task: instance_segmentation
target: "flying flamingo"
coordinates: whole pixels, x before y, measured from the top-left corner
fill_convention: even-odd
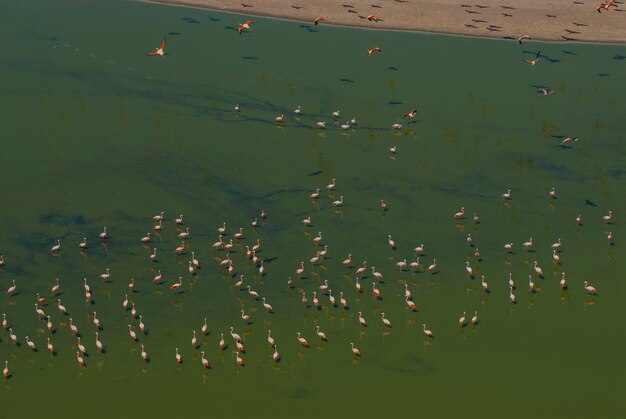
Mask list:
[[[241,34],[245,29],[250,30],[251,30],[250,25],[253,22],[249,20],[247,20],[243,23],[240,23],[238,29],[239,34]]]
[[[164,53],[165,48],[166,38],[164,37],[160,46],[160,47],[155,48],[155,51],[149,53],[148,55],[153,56],[159,55],[160,56],[164,56],[165,52]],[[155,221],[160,221],[163,219],[161,218]]]
[[[381,52],[382,50],[378,47],[374,47],[372,48],[368,50],[367,49],[367,54],[368,56],[375,52]]]

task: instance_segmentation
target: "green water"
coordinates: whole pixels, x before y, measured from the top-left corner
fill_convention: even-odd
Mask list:
[[[524,43],[315,26],[256,18],[253,32],[239,36],[233,28],[246,17],[199,10],[120,1],[8,1],[0,3],[1,62],[2,192],[0,250],[8,263],[0,269],[0,286],[6,290],[15,278],[19,294],[0,296],[0,306],[22,344],[16,347],[5,330],[0,336],[0,361],[9,360],[11,378],[2,380],[0,411],[3,417],[83,417],[186,417],[191,415],[309,417],[340,414],[345,417],[424,415],[431,417],[624,417],[623,302],[623,216],[626,212],[625,154],[626,50],[623,46]],[[36,291],[47,297],[58,276],[61,282],[61,298],[81,332],[89,353],[84,369],[75,362],[76,340],[55,305],[47,304],[56,332],[52,335],[33,310]],[[147,364],[140,358],[140,346],[129,338],[126,324],[139,324],[121,305],[131,277],[137,284],[131,296],[149,331],[139,336],[152,360]],[[224,220],[230,234],[245,228],[232,253],[236,275],[230,278],[218,263],[227,253],[211,247]],[[190,253],[178,257],[171,252],[180,242],[173,219],[182,212],[192,237],[186,242],[203,266],[193,280],[187,270]],[[331,308],[327,296],[320,296],[321,311],[302,304],[301,291],[310,299],[326,278],[336,297],[343,291],[351,309]],[[384,275],[381,301],[371,297],[372,275],[360,279],[366,292],[356,295],[355,272],[364,259]],[[239,274],[274,307],[273,315],[233,285]],[[399,272],[395,262],[414,259],[413,247],[425,243],[420,273]],[[244,251],[260,238],[266,273],[262,278]],[[139,243],[160,211],[167,213],[163,230],[148,247]],[[236,366],[229,326],[245,338],[244,368]],[[312,240],[320,230],[329,249],[326,259],[316,267],[307,262],[319,249]],[[338,189],[312,204],[307,195],[334,179]],[[99,334],[107,352],[96,353],[92,310],[104,325]],[[356,115],[358,127],[345,132],[330,121],[338,108],[342,123]],[[478,309],[481,323],[461,329],[456,323],[464,310],[469,318]],[[275,364],[265,338],[271,328],[282,359]],[[165,34],[168,38],[166,57],[146,57]],[[192,329],[199,331],[206,316],[209,334],[199,337],[200,349],[191,348]],[[517,282],[517,305],[508,302],[508,271]],[[561,266],[552,263],[550,244],[562,240]],[[409,285],[418,311],[409,312],[403,299],[405,283]],[[534,68],[521,62],[540,49],[544,57]],[[407,125],[401,115],[419,106],[416,123]],[[93,293],[92,303],[85,302],[82,278],[87,277]],[[254,230],[249,223],[264,209],[269,217]],[[581,138],[568,149],[557,146],[566,135]],[[469,232],[481,254],[479,261],[465,242]],[[556,93],[547,97],[536,94],[536,86],[550,86]],[[457,224],[451,216],[463,206],[469,216]],[[596,297],[585,295],[584,279],[599,289]],[[184,282],[178,295],[167,288],[181,275]],[[532,274],[539,292],[529,294],[526,275]],[[435,257],[440,268],[436,275],[423,271]],[[340,262],[351,252],[355,266],[347,271]],[[600,218],[612,209],[616,222],[606,226]],[[64,247],[56,257],[48,251],[58,238]],[[213,368],[205,371],[199,361],[203,349]],[[478,275],[469,281],[464,266],[467,259]],[[525,253],[519,245],[533,237],[534,251]],[[45,350],[47,336],[56,344],[56,357]],[[330,203],[344,195],[345,207],[337,212]],[[531,264],[537,259],[545,277],[537,279]],[[298,346],[297,331],[311,343],[307,350]],[[432,341],[422,335],[422,322],[436,334]],[[364,356],[355,360],[348,343],[354,342]],[[40,349],[31,352],[23,340],[27,334]],[[306,261],[303,280],[294,275],[301,260]],[[316,324],[329,336],[326,343],[316,338]],[[485,275],[492,293],[484,294],[479,277]],[[379,320],[381,311],[394,323],[390,330]],[[228,349],[218,349],[219,334],[225,332]],[[159,249],[158,264],[148,258],[153,245]],[[560,291],[561,272],[566,272],[569,289]],[[364,52],[377,44],[383,52],[369,57]],[[239,316],[242,308],[253,317],[247,326]],[[514,197],[507,205],[500,196],[510,188]],[[314,225],[306,230],[299,221],[310,215]],[[174,360],[176,346],[185,360],[179,367]],[[359,310],[369,323],[367,328],[358,327]],[[77,246],[84,236],[90,245],[84,253]],[[97,279],[110,267],[110,284]],[[323,131],[313,126],[318,119],[329,122]],[[297,120],[291,111],[299,104],[304,112]],[[387,234],[395,239],[397,251],[388,248]],[[105,224],[111,238],[97,240]],[[278,114],[286,114],[282,127],[273,122]],[[389,128],[396,121],[405,125],[398,133]],[[502,245],[513,241],[513,253],[507,254]],[[160,268],[164,283],[151,282]],[[386,213],[378,207],[382,198],[390,205]],[[480,225],[471,221],[474,210],[481,216]],[[558,199],[547,196],[554,185]],[[581,212],[583,225],[574,222]]]

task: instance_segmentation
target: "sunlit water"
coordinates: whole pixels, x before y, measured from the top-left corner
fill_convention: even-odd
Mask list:
[[[620,46],[523,43],[340,28],[254,18],[253,32],[238,35],[235,28],[244,16],[132,2],[10,1],[0,4],[1,61],[2,191],[0,250],[8,263],[0,269],[1,288],[17,283],[18,294],[0,296],[0,306],[22,345],[16,346],[5,331],[1,334],[0,361],[9,360],[11,377],[2,381],[0,412],[5,417],[77,417],[88,411],[91,417],[179,417],[197,415],[323,416],[368,417],[372,412],[437,417],[617,417],[624,415],[623,255],[625,200],[625,133],[626,49]],[[36,291],[47,297],[58,276],[61,282],[61,298],[81,332],[89,353],[84,369],[75,362],[76,340],[54,303],[43,306],[56,327],[52,335],[34,311]],[[149,331],[139,336],[152,360],[146,365],[126,326],[139,324],[121,305],[132,277],[137,291],[129,294]],[[229,277],[218,263],[227,253],[211,247],[224,220],[229,234],[245,228],[232,253],[236,275]],[[186,270],[190,254],[175,256],[172,250],[181,243],[173,219],[182,212],[192,237],[186,242],[203,266],[193,279]],[[329,307],[328,296],[320,295],[321,311],[302,304],[301,291],[311,297],[326,278],[337,298],[342,290],[350,310]],[[384,275],[381,301],[371,297],[371,274],[360,279],[366,292],[355,294],[355,272],[364,259]],[[234,284],[239,274],[275,308],[271,315]],[[266,274],[262,279],[244,252],[260,238]],[[425,243],[420,273],[400,272],[394,263],[414,260],[413,247]],[[167,213],[163,230],[148,247],[139,243],[160,211]],[[244,368],[236,366],[229,326],[245,338]],[[318,267],[307,262],[320,249],[312,241],[320,230],[329,251]],[[101,322],[105,354],[95,351],[93,310]],[[476,309],[481,323],[461,329],[456,323],[464,310],[470,319]],[[282,359],[276,365],[265,338],[271,328]],[[411,289],[418,311],[409,313],[403,300],[405,283]],[[517,305],[508,302],[508,272],[517,281]],[[550,245],[562,238],[561,267],[552,262]],[[147,57],[167,34],[167,56]],[[543,57],[534,68],[521,62],[540,49]],[[82,277],[88,277],[94,301],[85,303]],[[337,126],[355,115],[359,126],[345,132]],[[421,108],[413,125],[401,117],[413,107]],[[538,86],[549,86],[556,92],[548,98],[535,93]],[[599,288],[598,296],[586,296],[583,280]],[[581,138],[566,149],[558,145],[567,135]],[[468,216],[457,223],[451,216],[463,205]],[[306,198],[317,188],[324,190],[318,204]],[[532,274],[539,292],[528,293],[527,275]],[[205,371],[199,361],[203,349],[213,368]],[[440,268],[436,274],[423,272],[435,257]],[[612,209],[616,221],[606,226],[600,218]],[[311,343],[307,350],[297,345],[297,331]],[[47,336],[56,344],[56,357],[45,350]],[[423,322],[436,334],[431,341],[420,331]],[[64,246],[57,256],[48,251],[59,238]],[[336,177],[337,189],[330,196],[323,188]],[[527,254],[520,246],[532,236],[535,246]],[[353,254],[353,269],[344,269],[340,261]],[[329,336],[326,343],[316,338],[316,324]],[[191,348],[192,329],[197,331],[201,348]],[[147,258],[154,246],[160,250],[158,264]],[[537,259],[545,279],[537,279],[532,264]],[[26,334],[38,345],[38,353],[27,349]],[[464,269],[467,259],[477,275],[472,281]],[[225,333],[228,349],[218,349],[219,333]],[[349,349],[352,341],[364,355],[357,360]],[[330,207],[342,195],[346,203],[341,211]],[[181,294],[168,289],[182,275]],[[247,326],[239,317],[242,308],[253,317]],[[394,323],[390,330],[380,321],[381,311]],[[560,290],[561,272],[566,272],[569,289]],[[480,275],[485,275],[492,293],[482,291]],[[299,281],[294,271],[305,261],[305,273]],[[505,203],[500,195],[510,188],[514,199]],[[310,215],[314,226],[304,229],[300,221]],[[367,319],[368,328],[358,326],[358,311]],[[90,245],[84,253],[77,246],[84,236]],[[110,284],[97,279],[110,267]],[[105,224],[111,239],[97,240]],[[182,366],[175,363],[176,346],[184,357]],[[297,120],[291,111],[299,104],[304,114]],[[379,46],[383,53],[366,56],[370,47]],[[210,334],[199,336],[205,316]],[[388,233],[394,238],[398,250],[388,248]],[[282,127],[273,122],[279,114],[286,114]],[[382,198],[390,205],[386,213],[378,207]],[[513,252],[506,254],[503,244],[513,241]],[[159,268],[164,282],[151,282]],[[396,121],[404,126],[396,133],[389,128]],[[319,120],[328,121],[325,130],[314,127]],[[466,246],[468,232],[476,248]],[[555,186],[558,200],[547,196]],[[476,210],[481,224],[471,221]],[[332,123],[335,109],[342,117]],[[249,223],[259,217],[256,231]]]

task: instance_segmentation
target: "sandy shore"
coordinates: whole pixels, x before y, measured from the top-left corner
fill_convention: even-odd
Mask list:
[[[249,16],[259,15],[277,17],[309,22],[320,16],[327,20],[321,24],[334,24],[359,27],[409,30],[502,38],[516,38],[527,33],[532,39],[548,41],[572,41],[626,43],[626,8],[621,0],[617,6],[599,14],[596,9],[601,0],[524,0],[520,1],[468,0],[296,0],[150,0],[157,2],[192,6],[239,13]],[[375,15],[381,20],[374,22],[367,19],[367,15]]]

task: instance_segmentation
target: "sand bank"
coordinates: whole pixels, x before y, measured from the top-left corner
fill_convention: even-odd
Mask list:
[[[600,0],[526,0],[520,1],[466,0],[254,0],[151,0],[156,2],[185,5],[239,13],[249,16],[269,16],[311,22],[321,15],[327,20],[321,24],[334,24],[359,27],[422,31],[499,38],[516,38],[525,34],[530,35],[532,39],[550,41],[626,43],[626,8],[622,2],[599,14],[596,10]],[[367,15],[376,15],[379,21],[368,21]]]

